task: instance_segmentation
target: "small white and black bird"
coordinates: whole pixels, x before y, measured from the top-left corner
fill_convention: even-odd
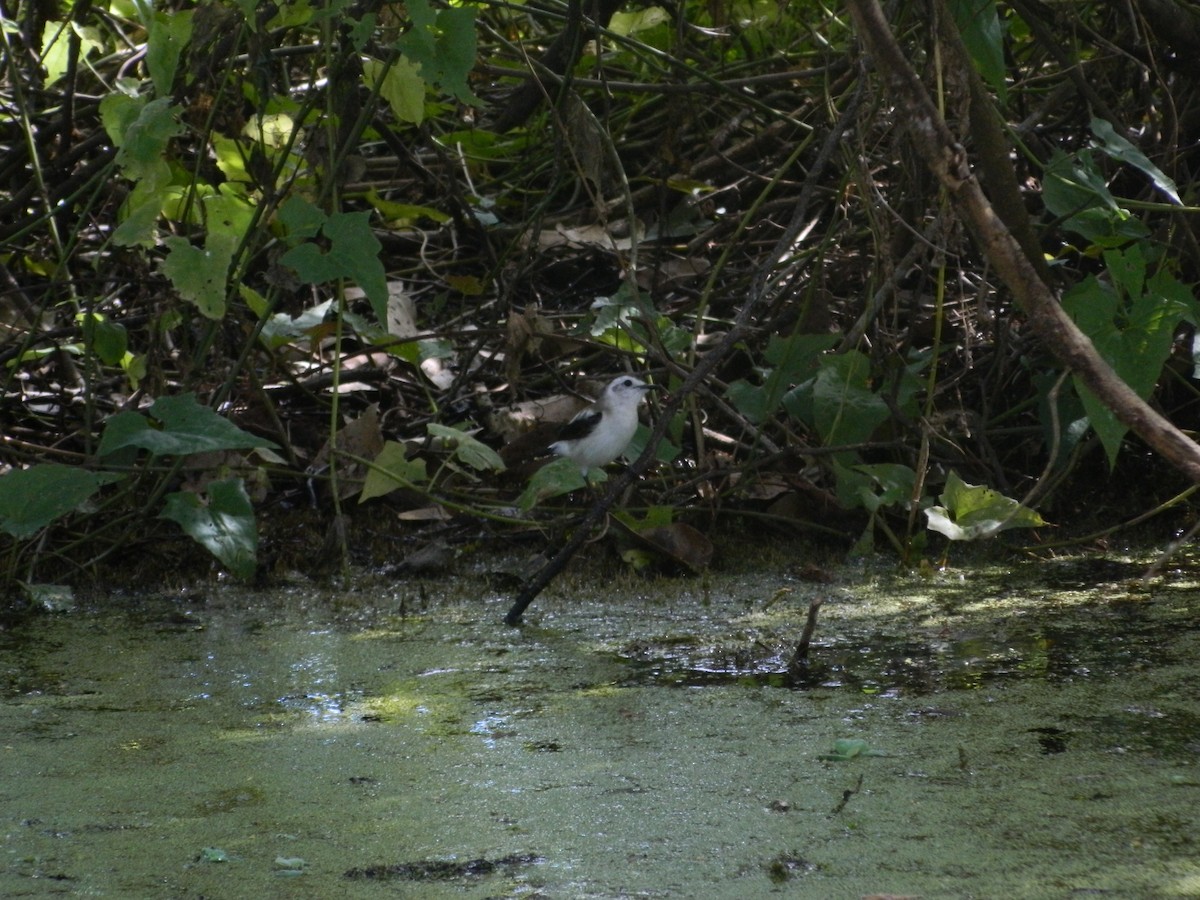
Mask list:
[[[638,407],[648,391],[658,388],[633,376],[623,375],[611,381],[594,403],[577,414],[559,430],[557,440],[548,447],[556,455],[568,458],[577,464],[586,479],[590,469],[602,467],[622,454],[628,446],[636,431],[638,423]]]

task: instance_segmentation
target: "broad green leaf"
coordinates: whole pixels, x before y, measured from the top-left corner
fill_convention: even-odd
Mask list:
[[[167,495],[164,510],[160,517],[176,522],[191,537],[203,546],[233,573],[242,578],[250,578],[255,572],[258,537],[253,508],[240,477],[208,483],[206,500],[196,493],[180,492]]]
[[[1155,186],[1166,195],[1174,204],[1183,205],[1175,182],[1150,161],[1141,150],[1124,137],[1117,134],[1113,126],[1109,121],[1098,118],[1092,118],[1090,127],[1098,142],[1093,145],[1115,160],[1135,167],[1149,177]]]
[[[1147,235],[1146,228],[1117,202],[1089,154],[1084,151],[1071,156],[1055,150],[1043,175],[1043,201],[1051,214],[1063,218],[1065,227],[1102,246],[1119,246]]]
[[[0,529],[16,539],[27,539],[58,518],[78,508],[105,485],[121,480],[124,476],[116,473],[95,472],[78,467],[53,463],[36,465],[25,469],[16,469],[0,477]]]
[[[350,42],[356,51],[361,53],[367,45],[374,33],[378,18],[377,14],[373,12],[360,13],[357,3],[353,5],[347,4],[347,10],[350,14],[343,17],[342,21],[349,26],[347,30],[350,38]]]
[[[912,497],[916,475],[911,467],[901,464],[884,463],[854,466],[855,470],[869,477],[874,484],[875,488],[864,485],[859,486],[859,503],[869,511],[874,512],[886,506],[905,507]]]
[[[588,486],[578,465],[566,458],[557,458],[538,469],[531,478],[528,485],[517,501],[518,507],[525,512],[544,500],[563,495]],[[595,470],[591,475],[591,483],[595,484],[606,479],[605,473],[601,470]]]
[[[730,384],[727,396],[736,409],[754,423],[762,422],[775,413],[787,392],[798,382],[809,378],[818,365],[821,354],[835,345],[840,338],[836,335],[804,334],[797,332],[786,338],[771,336],[764,358],[773,365],[767,372],[761,386],[756,386],[743,379]]]
[[[240,186],[227,183],[219,186],[217,193],[204,197],[201,206],[204,218],[203,223],[209,234],[218,233],[232,236],[240,242],[249,231],[255,220],[256,207],[241,191]]]
[[[147,102],[146,98],[139,95],[130,95],[116,90],[105,95],[99,104],[101,123],[114,146],[120,147],[124,142],[125,134],[137,119]]]
[[[336,213],[326,218],[317,208],[298,198],[291,198],[281,210],[280,215],[291,235],[315,236],[314,225],[328,239],[329,249],[325,252],[313,242],[299,243],[280,257],[280,263],[293,269],[304,282],[315,284],[329,283],[344,278],[354,280],[367,296],[379,323],[386,323],[388,294],[385,271],[379,257],[382,246],[369,227],[370,212]]]
[[[1002,103],[1007,99],[1004,35],[995,0],[951,0],[950,9],[972,61],[984,79],[993,89]]]
[[[419,124],[425,119],[425,108],[426,81],[421,75],[421,66],[406,58],[399,58],[384,74],[384,63],[369,58],[363,61],[364,75],[374,84],[379,84],[379,94],[387,101],[398,121]]]
[[[426,462],[422,458],[407,459],[408,448],[403,443],[388,441],[374,462],[375,466],[368,470],[359,499],[360,503],[389,493],[401,487],[410,487],[427,481]]]
[[[836,345],[841,335],[827,334],[806,334],[796,333],[787,338],[772,337],[765,352],[765,359],[774,366],[763,383],[764,400],[768,415],[774,413],[786,393],[798,382],[809,378],[819,367],[822,354]]]
[[[421,78],[434,84],[463,103],[477,105],[482,102],[470,91],[467,78],[475,62],[476,43],[475,24],[476,10],[468,7],[452,7],[434,11],[427,0],[410,0],[406,5],[413,27],[396,41],[396,46],[414,63],[419,64]]]
[[[739,379],[727,385],[726,398],[733,407],[743,416],[752,423],[757,424],[762,423],[774,411],[768,401],[768,395],[764,387],[755,385],[744,379]]]
[[[180,108],[173,105],[171,97],[161,97],[142,106],[134,120],[128,124],[121,138],[116,160],[126,178],[136,181],[157,173],[163,165],[163,156],[171,139],[183,133],[184,129],[179,120]]]
[[[862,443],[870,439],[876,428],[889,418],[890,411],[886,402],[872,390],[869,359],[857,351],[822,357],[819,371],[814,381],[812,394],[814,423],[825,444],[831,446]]]
[[[185,238],[173,236],[164,239],[169,252],[162,264],[162,270],[182,298],[195,304],[205,317],[216,320],[223,318],[226,308],[226,294],[229,271],[239,239],[230,233],[219,231],[209,231],[203,249],[194,246]]]
[[[147,65],[157,96],[166,97],[171,95],[181,53],[191,40],[194,10],[184,9],[170,12],[156,12],[149,31],[149,36],[146,43]]]
[[[453,449],[455,458],[477,471],[485,471],[502,472],[505,468],[505,464],[498,454],[491,448],[469,435],[452,427],[441,425],[437,423],[427,424],[428,433],[433,437],[449,443]]]
[[[631,461],[639,458],[646,446],[652,430],[643,424],[638,424],[634,434],[620,458]],[[676,459],[681,451],[681,447],[667,438],[662,438],[655,449],[655,458],[658,462],[669,463]]]
[[[287,230],[289,243],[296,245],[319,234],[327,218],[321,209],[294,193],[280,207],[278,217]]]
[[[128,336],[124,326],[98,313],[81,313],[76,315],[76,322],[80,325],[85,341],[105,365],[116,365],[122,361],[128,349]]]
[[[962,481],[955,471],[951,471],[939,499],[943,505],[925,509],[929,529],[956,541],[981,539],[993,536],[1001,531],[1021,527],[1039,527],[1046,524],[1037,512],[985,486],[970,485]]]
[[[169,141],[184,130],[178,119],[180,110],[172,104],[170,97],[163,97],[139,106],[136,117],[131,118],[132,107],[122,101],[114,101],[108,108],[106,128],[124,126],[122,133],[113,140],[119,146],[116,161],[124,176],[135,184],[123,207],[123,220],[113,234],[113,241],[119,245],[152,247],[155,242],[155,226],[160,212],[163,194],[171,180],[171,170],[164,158]]]
[[[1092,275],[1072,287],[1062,297],[1063,308],[1091,340],[1099,353],[1122,379],[1143,399],[1149,398],[1170,355],[1176,326],[1182,321],[1197,322],[1196,306],[1189,289],[1163,268],[1146,278],[1147,264],[1140,246],[1134,243],[1123,251],[1109,250],[1104,255],[1110,278],[1106,283]],[[1128,428],[1077,379],[1074,383],[1091,425],[1104,446],[1111,466],[1115,462]]]
[[[107,419],[98,452],[102,457],[127,447],[146,449],[154,455],[185,455],[199,452],[267,447],[278,447],[274,443],[246,432],[212,410],[197,403],[194,394],[188,393],[180,396],[159,398],[150,408],[150,414],[160,424],[157,428],[144,414],[128,411],[119,413]]]
[[[148,177],[137,183],[122,208],[120,225],[113,231],[113,242],[119,246],[140,246],[150,250],[157,243],[157,232],[156,228],[160,213],[159,201],[162,193],[162,179],[169,178],[169,168],[163,162],[160,176]]]
[[[63,77],[69,67],[70,61],[70,39],[73,32],[80,40],[79,60],[83,60],[94,53],[104,48],[104,42],[100,31],[93,27],[84,27],[74,23],[48,19],[43,26],[41,63],[46,73],[43,88],[49,87]]]

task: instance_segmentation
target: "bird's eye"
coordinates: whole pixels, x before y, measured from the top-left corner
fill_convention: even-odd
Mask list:
[[[632,380],[627,378],[622,382],[623,386],[627,387],[631,387],[632,385]]]

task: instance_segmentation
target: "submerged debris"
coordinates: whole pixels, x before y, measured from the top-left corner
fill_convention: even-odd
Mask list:
[[[376,865],[346,870],[344,877],[352,879],[430,881],[435,880],[448,880],[489,875],[501,870],[508,871],[541,862],[541,858],[531,854],[512,854],[492,861],[482,857],[464,861],[442,860],[421,860],[412,862]]]

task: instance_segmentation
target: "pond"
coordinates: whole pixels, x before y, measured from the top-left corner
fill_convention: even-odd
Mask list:
[[[0,630],[0,800],[3,896],[213,897],[702,898],[916,896],[924,898],[1200,897],[1200,585],[1188,561],[1147,585],[1138,580],[1145,562],[1112,558],[975,567],[927,576],[862,565],[832,570],[828,584],[805,581],[783,562],[686,580],[643,580],[598,562],[573,567],[535,603],[521,629],[501,625],[510,597],[488,587],[485,568],[414,582],[365,577],[354,589],[296,584],[265,593],[223,584],[158,595],[90,597],[69,613],[31,617]],[[813,597],[824,597],[805,684],[790,687],[783,675]]]

